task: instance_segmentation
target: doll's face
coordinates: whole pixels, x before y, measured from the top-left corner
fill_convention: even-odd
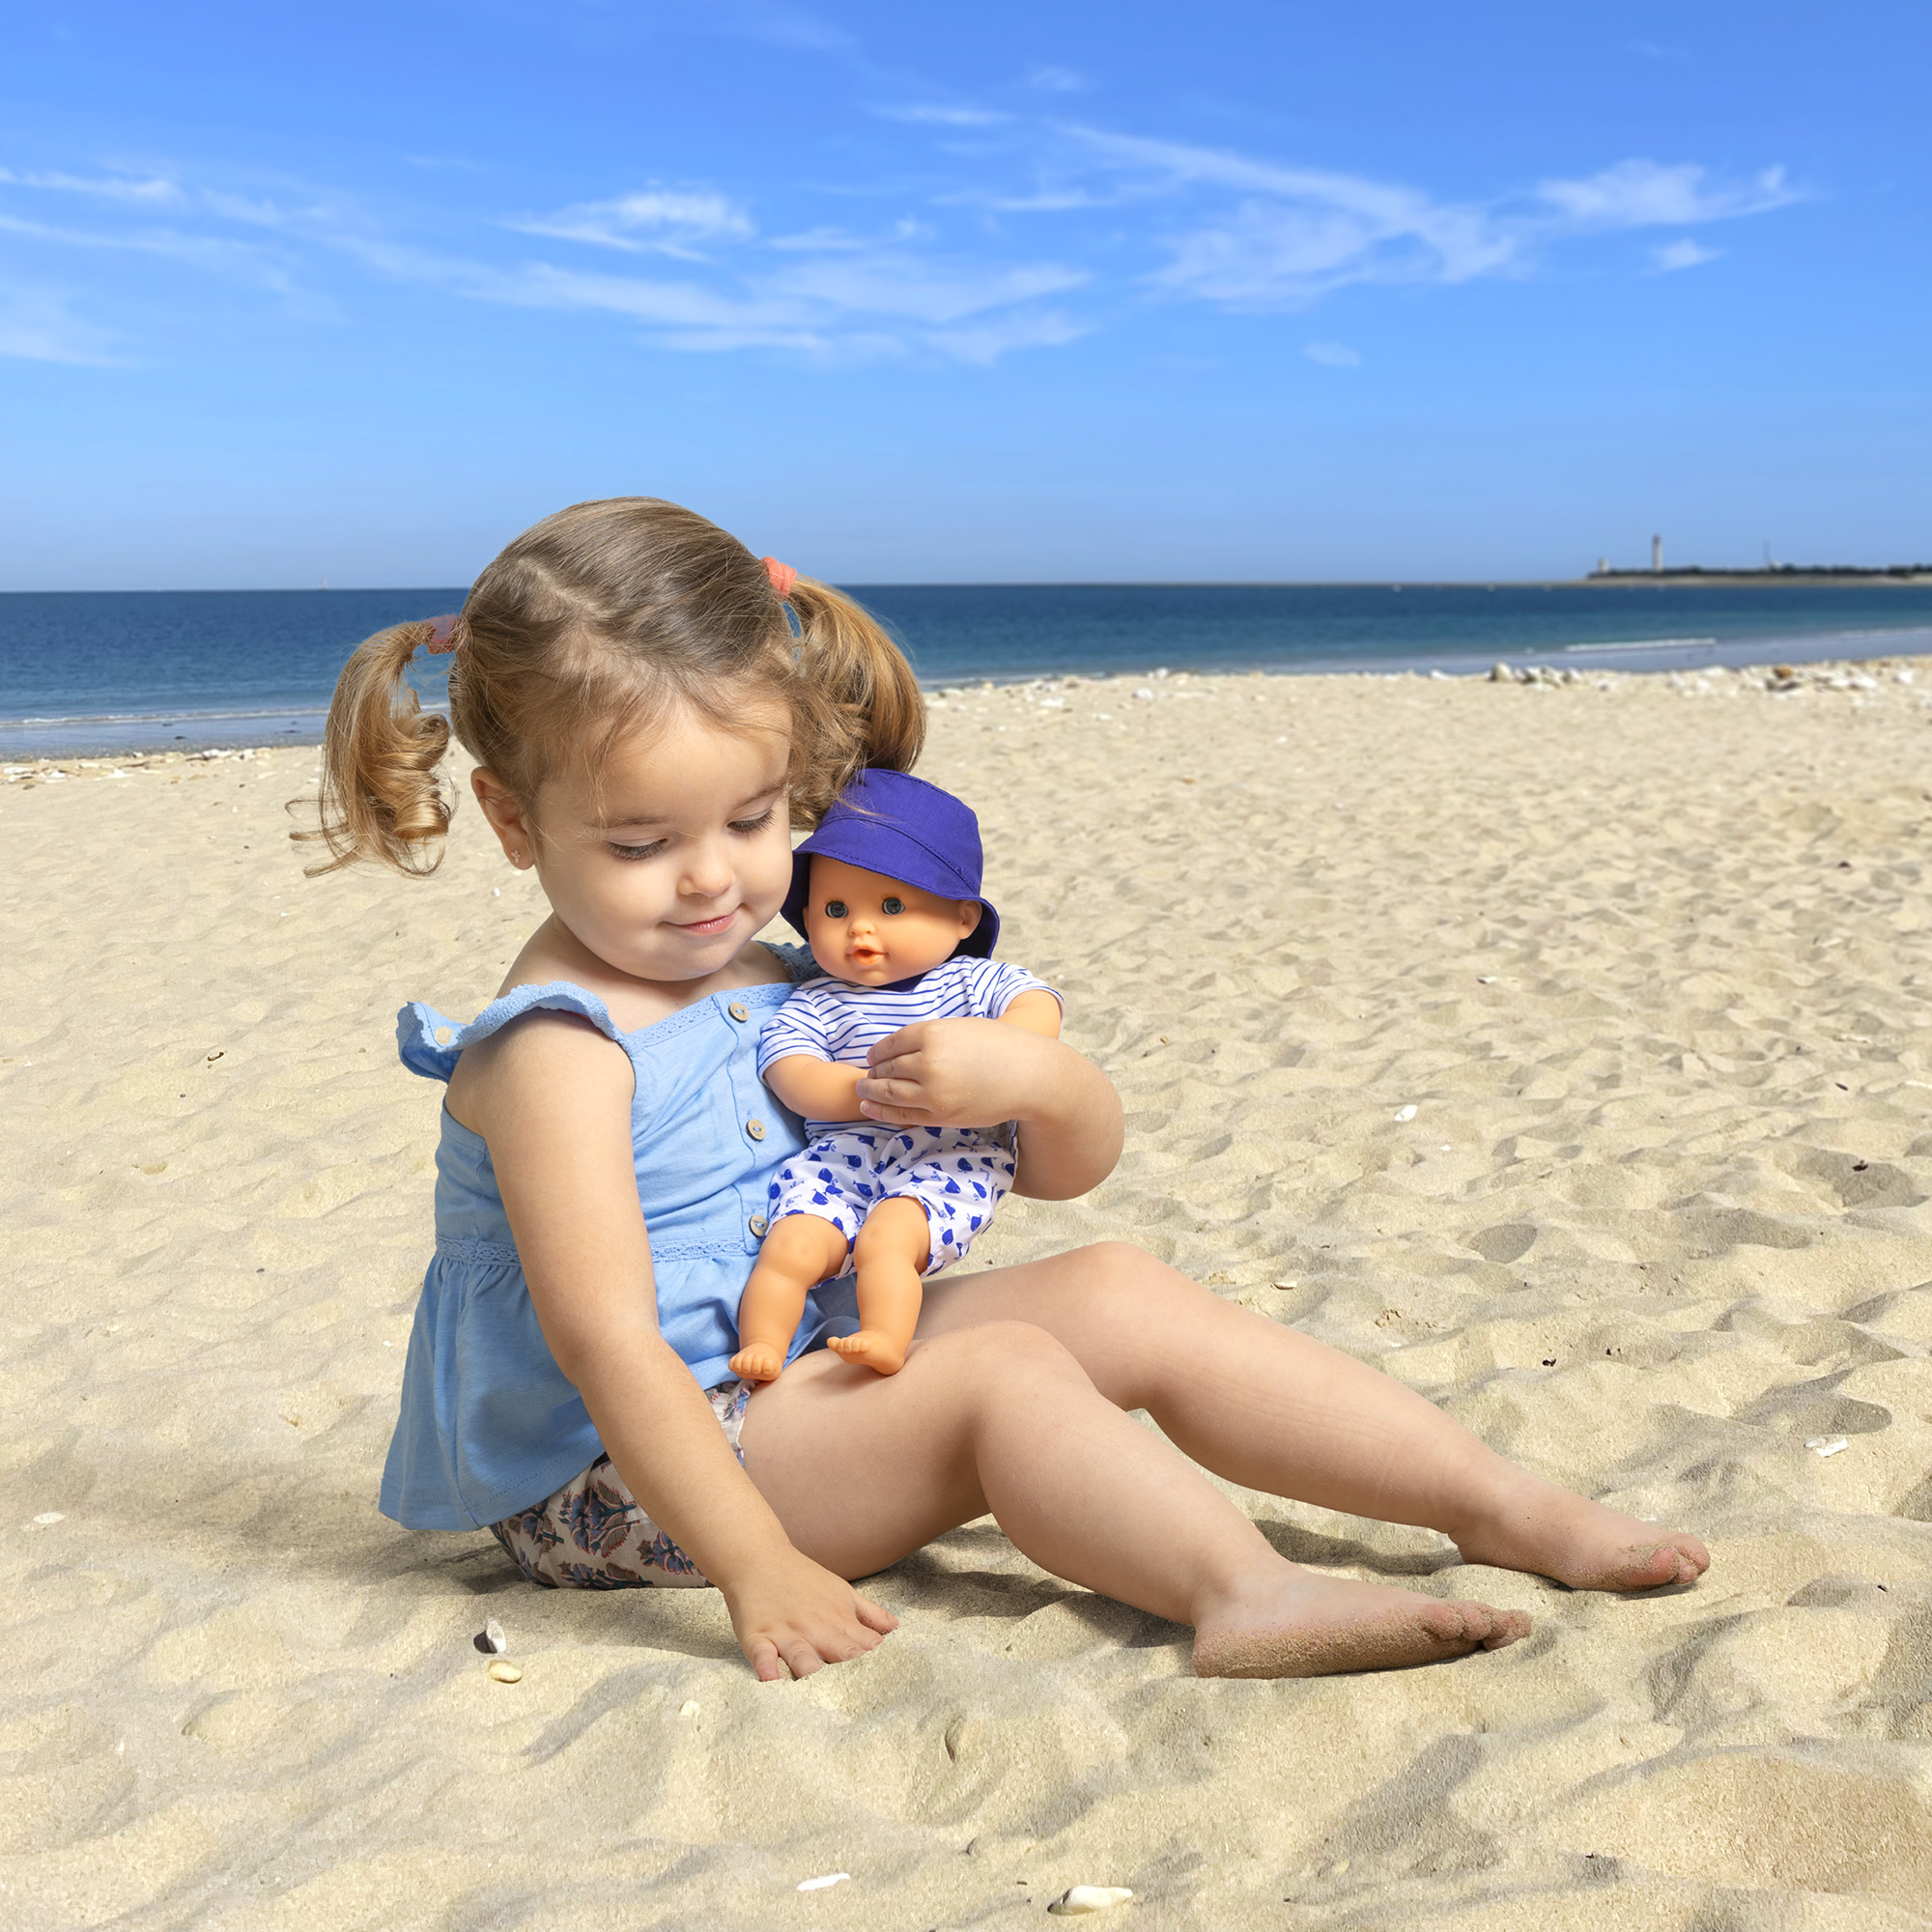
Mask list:
[[[978,901],[940,897],[910,885],[826,856],[813,856],[805,920],[810,949],[818,964],[832,977],[858,985],[882,986],[924,973],[950,957],[961,940],[977,927],[982,911]]]

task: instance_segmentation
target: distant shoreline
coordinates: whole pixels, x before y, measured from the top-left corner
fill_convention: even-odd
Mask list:
[[[1907,586],[1932,583],[1932,566],[1917,565],[1875,568],[1844,566],[1719,569],[1691,566],[1657,571],[1634,568],[1593,571],[1577,582],[1585,585],[1666,584],[1680,586],[1703,584],[1777,586],[1791,584],[1817,586],[1892,584]]]

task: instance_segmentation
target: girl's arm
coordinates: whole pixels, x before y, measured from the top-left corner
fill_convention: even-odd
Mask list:
[[[690,1372],[659,1334],[649,1243],[638,1198],[631,1142],[632,1071],[624,1055],[605,1036],[575,1016],[537,1011],[470,1049],[464,1105],[486,1139],[541,1329],[561,1370],[580,1391],[610,1459],[639,1502],[723,1592],[738,1640],[761,1680],[802,1675],[874,1647],[896,1620],[794,1548],[768,1504],[746,1476]]]
[[[916,1022],[872,1048],[867,1078],[859,1083],[856,1095],[867,1118],[894,1125],[927,1124],[990,1127],[1013,1119],[1019,1122],[1019,1149],[1014,1192],[1039,1199],[1069,1199],[1088,1191],[1113,1171],[1123,1142],[1122,1111],[1112,1084],[1096,1066],[1056,1037],[1060,1005],[1044,991],[1022,994],[999,1020],[952,1019]]]

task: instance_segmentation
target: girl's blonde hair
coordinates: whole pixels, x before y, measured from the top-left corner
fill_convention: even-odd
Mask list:
[[[328,712],[317,829],[292,836],[323,841],[330,856],[312,874],[372,858],[412,875],[434,871],[458,794],[443,766],[451,733],[527,807],[543,781],[573,755],[596,762],[614,736],[680,702],[725,728],[744,728],[749,700],[776,698],[791,717],[791,812],[795,825],[812,826],[850,778],[865,765],[910,770],[923,745],[925,707],[908,662],[873,617],[832,586],[800,577],[782,604],[761,562],[740,542],[695,513],[653,497],[623,497],[577,504],[541,522],[513,541],[475,581],[453,629],[448,722],[422,709],[406,672],[435,630],[430,620],[400,625],[366,639],[343,669]]]

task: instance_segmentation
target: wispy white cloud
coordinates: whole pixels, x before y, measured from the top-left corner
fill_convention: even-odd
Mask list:
[[[671,190],[654,186],[611,199],[578,204],[547,216],[525,216],[506,220],[502,225],[518,232],[631,252],[694,257],[705,243],[750,237],[754,227],[746,212],[728,197],[714,190]]]
[[[1663,165],[1649,159],[1631,158],[1584,179],[1548,181],[1538,185],[1537,195],[1576,228],[1623,228],[1652,226],[1692,226],[1765,213],[1790,205],[1802,198],[1789,185],[1783,167],[1768,167],[1744,183],[1714,183],[1707,169],[1693,164]]]
[[[1672,272],[1696,267],[1717,259],[1721,251],[1707,247],[1692,239],[1686,237],[1659,246],[1652,251],[1652,264],[1659,272]]]
[[[67,298],[54,292],[22,289],[0,297],[0,356],[43,362],[101,366],[113,364],[123,359],[115,354],[112,334],[72,315]]]
[[[157,177],[133,177],[122,175],[82,177],[60,172],[19,172],[0,167],[0,185],[79,195],[102,201],[149,208],[177,204],[186,199],[176,182]]]
[[[651,184],[533,213],[472,206],[483,187],[448,180],[444,202],[362,200],[298,182],[198,178],[191,170],[80,167],[41,173],[0,169],[0,234],[29,246],[167,258],[317,307],[304,289],[329,287],[345,315],[360,298],[344,272],[439,290],[457,300],[612,319],[659,347],[699,353],[759,350],[822,357],[935,356],[977,362],[1077,341],[1152,300],[1266,313],[1307,309],[1348,286],[1454,284],[1535,274],[1554,249],[1614,246],[1613,237],[1663,231],[1637,259],[1654,273],[1691,268],[1716,254],[1695,229],[1767,214],[1803,197],[1779,168],[1729,180],[1696,164],[1637,158],[1478,198],[1441,196],[1422,186],[1083,123],[1030,108],[915,99],[867,110],[902,132],[898,167],[842,183],[777,185],[754,202],[717,183]],[[43,310],[12,323],[14,342],[68,343],[74,355],[107,354],[107,345]],[[747,0],[724,24],[730,31],[810,35],[814,17]],[[1068,70],[1036,69],[1008,95],[1065,95],[1082,79]],[[1360,366],[1348,345],[1319,338],[1300,353],[1331,368]],[[862,202],[882,212],[870,226],[838,218]],[[133,303],[122,323],[137,331],[147,304]]]
[[[881,119],[907,124],[955,128],[988,128],[1012,124],[1018,118],[1009,112],[971,105],[932,103],[891,103],[875,106],[871,111]]]
[[[1044,94],[1061,95],[1084,92],[1092,86],[1092,81],[1076,71],[1063,66],[1041,65],[1031,68],[1027,72],[1025,84],[1034,91]]]

